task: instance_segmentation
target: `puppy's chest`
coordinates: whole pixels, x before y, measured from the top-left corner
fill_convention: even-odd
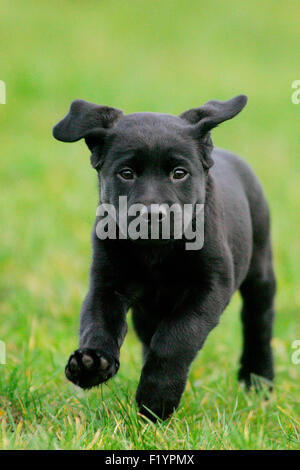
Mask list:
[[[137,281],[128,284],[124,286],[123,297],[127,299],[128,304],[132,307],[137,307],[144,311],[157,311],[155,312],[163,311],[167,307],[170,311],[181,296],[179,292],[179,287],[173,286],[167,283],[166,284],[151,282],[153,283],[141,283]]]
[[[136,271],[135,275],[128,276],[125,282],[120,283],[117,290],[127,300],[130,305],[147,306],[159,306],[176,304],[183,294],[189,287],[189,283],[187,277],[182,275],[183,273],[172,270],[167,272],[162,269],[153,269],[140,272]]]

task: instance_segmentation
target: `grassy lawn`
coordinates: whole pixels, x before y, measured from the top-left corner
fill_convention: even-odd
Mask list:
[[[0,135],[1,147],[0,170],[0,339],[7,344],[7,365],[0,365],[0,448],[11,449],[300,449],[299,401],[300,366],[292,363],[292,342],[300,337],[300,241],[299,237],[300,167],[300,106],[291,103],[291,82],[299,78],[300,49],[299,30],[300,3],[290,0],[284,2],[249,0],[243,2],[158,0],[143,2],[138,0],[101,2],[16,0],[12,2],[0,2],[0,80],[6,81],[7,105],[0,104]],[[140,346],[129,321],[129,332],[122,349],[120,373],[108,384],[85,393],[68,383],[64,376],[64,366],[69,355],[77,346],[77,334],[80,305],[87,288],[90,253],[90,232],[97,205],[97,180],[89,162],[89,154],[83,143],[63,146],[51,137],[51,128],[66,112],[71,100],[78,98],[118,107],[126,112],[147,111],[179,113],[213,98],[226,99],[240,93],[249,94],[249,104],[240,116],[214,131],[214,144],[242,154],[260,177],[271,206],[276,274],[278,280],[277,315],[273,343],[277,370],[275,391],[269,401],[254,393],[246,394],[236,380],[241,345],[240,300],[237,294],[192,366],[189,382],[179,409],[168,422],[155,424],[145,423],[139,418],[134,400],[141,364]]]

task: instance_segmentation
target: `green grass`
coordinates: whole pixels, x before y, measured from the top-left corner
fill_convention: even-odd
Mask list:
[[[291,103],[292,81],[299,78],[299,3],[251,0],[244,2],[157,0],[142,3],[138,0],[101,2],[64,1],[38,2],[17,0],[13,2],[0,2],[0,80],[6,81],[7,105],[0,105],[1,176],[0,207],[0,340],[6,341],[7,365],[0,365],[0,448],[11,449],[293,449],[299,448],[299,390],[300,366],[292,364],[292,342],[300,337],[299,323],[300,301],[299,287],[300,267],[299,215],[300,185],[299,106]],[[64,379],[64,366],[68,356],[77,345],[78,313],[87,288],[90,248],[90,232],[97,204],[96,176],[89,164],[88,152],[83,143],[66,146],[51,139],[51,128],[66,112],[71,100],[78,98],[119,107],[127,113],[144,110],[177,113],[213,98],[226,99],[239,93],[249,94],[249,104],[240,116],[215,130],[214,143],[242,154],[260,177],[271,206],[276,274],[278,279],[277,316],[273,341],[277,371],[275,392],[268,402],[254,393],[246,394],[235,379],[241,346],[239,313],[240,299],[236,296],[193,365],[188,385],[179,409],[169,421],[155,425],[143,422],[138,416],[134,398],[141,366],[140,347],[131,327],[122,349],[120,373],[107,385],[84,394]]]

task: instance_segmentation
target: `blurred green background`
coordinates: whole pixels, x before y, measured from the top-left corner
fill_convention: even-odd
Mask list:
[[[0,105],[1,156],[0,161],[0,340],[5,341],[7,349],[7,364],[0,367],[0,447],[7,448],[283,448],[299,448],[299,366],[292,363],[292,342],[300,337],[299,319],[300,305],[300,251],[299,228],[300,176],[299,105],[291,104],[292,82],[300,77],[299,2],[270,0],[224,1],[135,0],[125,1],[5,1],[0,0],[0,78],[7,86],[6,105]],[[57,142],[51,136],[52,126],[65,115],[71,101],[78,98],[123,109],[125,113],[140,111],[178,113],[212,99],[227,99],[239,93],[248,94],[249,103],[241,115],[213,132],[214,144],[241,154],[257,173],[264,186],[271,208],[275,263],[278,282],[277,311],[274,339],[277,376],[274,396],[267,405],[252,394],[246,395],[238,386],[235,378],[241,346],[239,311],[240,301],[237,295],[193,365],[186,393],[179,410],[169,423],[154,426],[140,422],[133,402],[141,365],[139,345],[131,327],[122,351],[120,373],[109,385],[84,394],[65,381],[63,368],[68,356],[77,345],[78,316],[82,299],[87,289],[90,254],[90,232],[97,205],[97,180],[89,162],[89,152],[83,143],[68,145]]]

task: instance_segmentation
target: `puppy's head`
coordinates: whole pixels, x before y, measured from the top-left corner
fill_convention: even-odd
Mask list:
[[[146,112],[125,115],[119,109],[96,105],[79,99],[73,102],[66,117],[54,127],[53,134],[56,139],[66,142],[73,142],[84,138],[92,153],[91,158],[92,166],[98,171],[100,182],[100,198],[102,203],[109,203],[118,206],[120,196],[126,196],[128,208],[134,204],[141,204],[151,212],[151,207],[164,204],[169,207],[174,204],[178,205],[204,203],[205,197],[206,176],[213,163],[211,156],[213,146],[209,131],[224,121],[232,118],[242,110],[247,101],[246,96],[240,95],[225,102],[213,100],[198,108],[191,109],[178,116]]]

